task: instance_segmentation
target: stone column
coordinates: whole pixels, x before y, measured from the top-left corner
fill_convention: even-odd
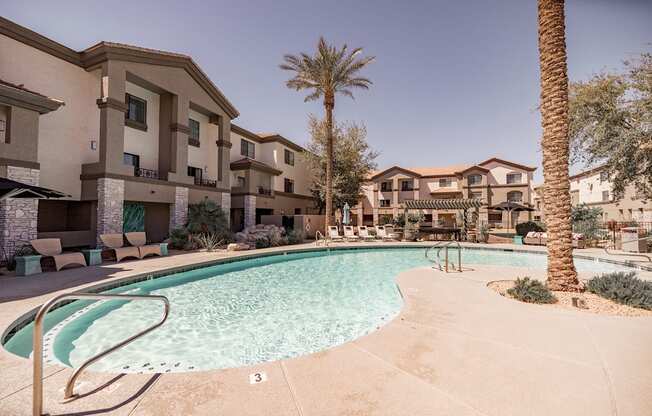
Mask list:
[[[22,199],[8,199],[0,201],[0,247],[8,257],[13,255],[16,249],[24,245],[28,245],[30,240],[37,238],[38,204],[38,200],[29,198]],[[39,185],[39,178],[40,172],[38,169],[10,166],[6,166],[6,172],[0,171],[6,178],[30,185]]]
[[[172,204],[170,204],[170,220],[169,227],[170,231],[171,231],[177,228],[184,227],[187,221],[188,211],[188,201],[189,189],[185,187],[175,187],[175,202]]]
[[[373,222],[375,226],[378,226],[379,224],[379,209],[374,207],[372,210],[373,218]]]
[[[124,180],[108,178],[97,178],[97,193],[98,197],[97,210],[97,217],[96,240],[99,246],[103,246],[99,236],[103,234],[123,233]]]
[[[255,224],[256,196],[250,195],[244,195],[244,228],[256,225]]]
[[[227,222],[230,226],[230,222],[231,200],[231,194],[226,192],[222,192],[221,197],[221,203],[220,203],[222,210],[225,212],[226,216]]]
[[[399,214],[399,183],[398,178],[393,178],[392,183],[392,201],[391,206],[392,204],[393,217],[396,218]]]

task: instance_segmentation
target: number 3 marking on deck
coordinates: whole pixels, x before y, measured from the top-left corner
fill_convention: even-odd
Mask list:
[[[267,376],[265,372],[260,372],[256,373],[250,374],[250,384],[256,384],[261,383],[267,381]]]

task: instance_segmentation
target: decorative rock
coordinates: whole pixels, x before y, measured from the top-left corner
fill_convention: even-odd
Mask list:
[[[229,243],[227,247],[227,251],[239,251],[248,250],[249,248],[250,247],[246,244],[240,243]]]

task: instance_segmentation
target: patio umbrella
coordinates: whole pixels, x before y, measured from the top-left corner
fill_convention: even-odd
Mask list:
[[[511,213],[513,212],[526,211],[531,212],[536,210],[532,208],[515,202],[505,201],[498,204],[490,207],[490,209],[502,211],[506,211],[509,213],[508,218],[508,228],[511,228]]]
[[[5,178],[0,178],[0,200],[3,200],[11,198],[28,198],[41,199],[56,198],[69,197],[70,195],[57,191],[37,186],[26,184]]]
[[[344,207],[343,208],[343,221],[342,219],[343,224],[348,225],[350,221],[350,207],[348,203],[345,203]]]

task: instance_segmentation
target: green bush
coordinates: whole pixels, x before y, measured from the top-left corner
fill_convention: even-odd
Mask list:
[[[224,240],[224,242],[229,242],[233,241],[233,235],[229,226],[227,214],[213,201],[206,199],[198,203],[188,205],[188,211],[187,230],[192,234],[204,234],[209,233],[214,235],[220,240]]]
[[[193,243],[189,232],[184,228],[177,228],[171,231],[169,240],[171,248],[181,250],[185,250],[192,249]]]
[[[305,240],[305,234],[303,230],[299,229],[294,229],[287,232],[287,243],[291,245],[298,244],[302,244]]]
[[[518,300],[529,303],[537,303],[548,304],[557,302],[557,300],[549,289],[544,284],[537,280],[533,280],[528,277],[518,278],[515,283],[514,287],[507,290],[508,294]]]
[[[263,236],[261,236],[256,238],[255,243],[255,248],[258,249],[267,248],[271,246],[271,244],[268,238]]]
[[[537,232],[541,232],[545,230],[537,223],[532,221],[517,224],[515,228],[516,230],[517,235],[521,236],[525,236],[530,232],[532,231]]]
[[[36,254],[35,250],[28,244],[16,247],[14,254],[9,256],[5,256],[5,261],[7,270],[12,271],[16,269],[16,257],[32,255]]]
[[[636,272],[613,272],[594,277],[587,284],[588,291],[621,304],[648,310],[652,310],[652,282],[644,281],[636,277]]]

